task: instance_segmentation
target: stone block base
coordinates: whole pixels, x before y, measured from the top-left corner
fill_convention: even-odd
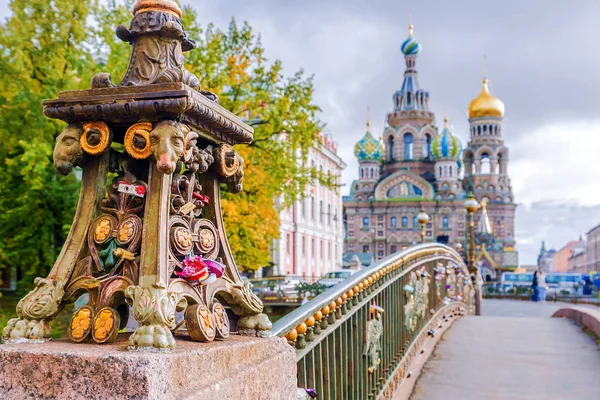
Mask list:
[[[199,343],[177,337],[177,349],[170,353],[127,352],[127,335],[120,335],[117,342],[108,345],[76,344],[68,340],[60,340],[37,344],[0,344],[0,398],[13,399],[40,398],[85,399],[205,399],[293,400],[296,395],[296,366],[295,351],[281,338],[261,338],[232,335],[227,340],[208,343]]]

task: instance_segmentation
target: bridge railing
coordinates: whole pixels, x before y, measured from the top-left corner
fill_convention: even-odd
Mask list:
[[[296,348],[298,387],[314,389],[321,400],[334,399],[356,399],[389,398],[395,389],[409,374],[410,364],[422,347],[423,341],[449,318],[471,312],[474,306],[474,289],[466,267],[460,255],[452,248],[439,244],[420,244],[381,260],[371,267],[354,275],[311,300],[276,322],[273,327],[273,334],[284,337]]]

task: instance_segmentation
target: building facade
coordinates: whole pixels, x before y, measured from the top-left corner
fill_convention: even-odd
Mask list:
[[[305,276],[320,276],[331,270],[341,269],[344,234],[342,220],[342,205],[341,196],[338,189],[331,189],[318,185],[308,188],[309,196],[301,200],[296,201],[292,206],[280,212],[280,238],[273,243],[273,265],[271,271],[264,271],[269,275],[286,275],[291,274]],[[337,143],[333,141],[331,135],[323,134],[320,145],[310,150],[308,159],[311,166],[327,175],[333,177],[336,184],[340,184],[341,174],[346,165],[337,154]]]
[[[600,225],[598,225],[587,232],[586,252],[587,272],[593,272],[591,271],[600,272]]]
[[[577,241],[572,241],[568,242],[565,246],[558,250],[552,255],[551,268],[552,268],[551,272],[570,272],[569,260],[573,255],[576,249],[585,249],[585,241],[581,240]]]
[[[416,217],[421,208],[431,217],[425,228],[425,241],[435,241],[452,245],[460,243],[466,248],[467,223],[464,202],[469,191],[485,206],[475,214],[477,262],[487,280],[495,279],[499,271],[514,269],[518,264],[514,238],[514,221],[515,205],[508,170],[508,151],[502,139],[503,103],[489,92],[488,80],[484,78],[482,92],[470,103],[468,110],[470,139],[464,151],[445,117],[441,130],[436,124],[435,115],[429,106],[430,93],[419,85],[416,62],[421,46],[413,35],[411,25],[408,39],[401,44],[406,64],[402,86],[393,95],[393,107],[387,118],[381,141],[372,135],[368,121],[366,134],[356,145],[354,151],[359,163],[358,179],[352,182],[349,196],[344,197],[344,218],[347,228],[345,250],[347,254],[371,253],[374,259],[380,259],[420,241],[420,227]]]
[[[587,256],[585,248],[575,248],[572,255],[568,260],[568,266],[569,272],[582,273],[584,274],[589,273],[587,260]]]

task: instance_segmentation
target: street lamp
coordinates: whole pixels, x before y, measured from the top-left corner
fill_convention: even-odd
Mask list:
[[[429,221],[429,217],[427,213],[422,209],[421,209],[417,216],[417,219],[420,225],[421,229],[420,235],[421,239],[421,243],[424,243],[425,239],[425,224]]]
[[[477,278],[478,272],[474,264],[474,252],[475,248],[474,231],[474,222],[473,213],[479,208],[479,204],[472,193],[470,193],[464,205],[468,215],[469,231],[469,241],[468,264],[468,269],[471,274],[475,289],[476,315],[481,315],[481,288],[480,283]]]

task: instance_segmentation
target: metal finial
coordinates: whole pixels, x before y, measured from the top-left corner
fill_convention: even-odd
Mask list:
[[[484,81],[487,81],[487,57],[485,54],[483,57],[483,77]]]
[[[370,107],[371,106],[367,105],[367,123],[366,121],[367,128],[367,132],[370,132]]]

